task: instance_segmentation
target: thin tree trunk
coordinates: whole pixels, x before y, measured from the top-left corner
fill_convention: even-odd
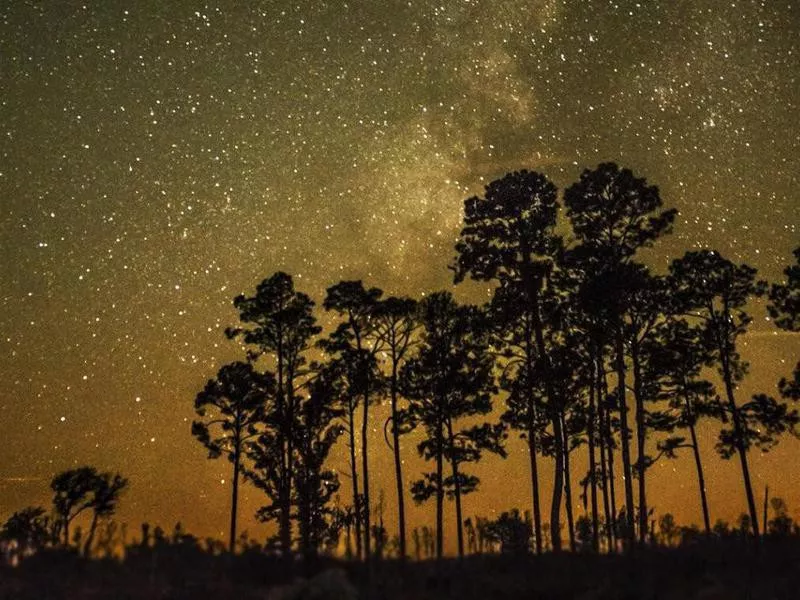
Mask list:
[[[704,475],[699,448],[694,418],[692,412],[688,395],[684,397],[687,410],[690,414],[689,427],[691,442],[698,480],[705,531],[708,536],[711,532],[711,529]]]
[[[83,553],[85,558],[89,558],[92,544],[94,539],[97,525],[98,521],[98,516],[97,512],[94,512],[91,523],[88,536],[84,545]]]
[[[534,352],[530,321],[525,320],[525,334],[527,406],[527,431],[531,478],[535,544],[536,555],[542,555],[542,535],[540,502],[536,436],[535,428],[536,416],[536,407],[533,392],[533,372]]]
[[[568,530],[570,545],[570,551],[574,553],[576,551],[575,532],[574,519],[572,503],[571,475],[570,468],[570,454],[568,448],[568,437],[564,420],[562,415],[560,418],[562,425],[562,431],[564,431],[563,459],[564,463],[564,479],[565,505],[567,518]]]
[[[461,489],[458,466],[454,451],[451,457],[451,467],[454,480],[455,492],[456,525],[457,537],[458,558],[463,558],[464,554],[463,529],[462,518],[461,493]],[[454,438],[452,428],[452,424],[448,418],[447,425],[450,449],[454,448]]]
[[[397,422],[398,411],[397,407],[398,403],[397,392],[397,359],[393,360],[390,385],[393,439],[394,447],[394,463],[398,502],[399,552],[401,561],[405,561],[407,557],[406,538],[405,512],[404,507],[404,491],[402,471],[402,463],[400,451],[400,439],[399,430]]]
[[[437,486],[436,495],[436,522],[437,526],[436,535],[436,556],[437,560],[441,560],[443,556],[443,501],[444,497],[443,482],[443,450],[441,424],[440,422],[437,427],[437,461],[436,482]]]
[[[365,543],[364,547],[365,557],[367,561],[371,561],[371,542],[370,509],[369,477],[368,456],[368,441],[369,421],[368,417],[369,411],[369,385],[368,380],[369,376],[367,373],[365,380],[363,415],[362,429],[361,431],[362,453],[363,496],[364,494],[363,511],[364,529]]]
[[[240,473],[240,442],[237,440],[234,451],[232,491],[231,507],[230,528],[229,551],[232,555],[235,553],[237,523],[238,501],[239,471]]]
[[[596,416],[595,401],[595,395],[596,389],[594,376],[590,379],[589,400],[589,412],[587,426],[589,469],[590,477],[589,479],[592,521],[592,549],[596,554],[599,550],[599,531],[597,490],[596,477],[595,444],[595,420]]]
[[[744,445],[743,436],[743,429],[735,399],[727,350],[724,346],[721,348],[723,372],[723,377],[734,427],[734,433],[736,445],[740,460],[749,512],[752,524],[753,532],[756,543],[760,539],[758,517],[752,486],[747,457],[747,451]]]
[[[626,511],[625,516],[626,520],[623,533],[626,541],[629,546],[634,542],[634,523],[633,519],[634,507],[634,502],[629,441],[628,410],[626,399],[625,378],[624,343],[621,318],[617,325],[616,338],[617,397],[620,416],[620,431],[622,451],[623,475],[625,490]]]
[[[561,549],[560,518],[562,494],[564,478],[563,469],[563,433],[555,405],[556,397],[554,391],[549,358],[544,340],[543,327],[540,312],[539,291],[542,284],[542,276],[535,273],[531,258],[531,252],[527,245],[527,241],[524,237],[521,241],[522,258],[523,264],[522,277],[530,305],[531,314],[538,359],[543,366],[543,376],[548,408],[553,427],[555,454],[555,468],[550,520],[551,540],[553,551],[558,553]]]
[[[356,539],[356,556],[360,561],[362,557],[362,545],[363,539],[361,515],[361,507],[358,483],[358,475],[356,463],[355,432],[355,407],[351,400],[349,400],[348,409],[348,429],[350,448],[350,464],[353,500],[354,515]]]
[[[616,552],[618,539],[616,523],[617,523],[616,485],[614,465],[614,442],[611,415],[611,406],[606,406],[604,410],[605,415],[604,430],[606,438],[607,462],[611,516],[610,524],[613,547],[608,550]],[[601,380],[598,384],[602,386],[601,393],[606,400],[605,404],[609,404],[607,400],[609,396],[607,379],[605,371],[603,371]]]
[[[538,555],[542,554],[542,533],[541,522],[538,473],[536,440],[532,417],[529,417],[528,432],[528,444],[531,474],[533,511],[534,523],[535,546],[536,554]],[[528,410],[533,410],[532,405]]]
[[[638,527],[639,539],[640,544],[646,543],[648,528],[648,509],[646,495],[646,430],[644,401],[641,382],[641,368],[639,358],[638,339],[632,339],[631,352],[634,375],[634,395],[636,407],[635,419],[636,423],[637,451],[638,455],[636,465],[638,479],[639,509]]]

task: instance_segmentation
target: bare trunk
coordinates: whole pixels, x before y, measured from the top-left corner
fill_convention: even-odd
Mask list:
[[[438,441],[437,446],[436,485],[437,483],[436,498],[436,556],[437,560],[441,560],[443,555],[443,501],[444,497],[443,482],[443,451],[441,424],[439,424],[437,434]]]
[[[238,492],[240,465],[240,442],[237,441],[235,451],[234,449],[233,471],[232,490],[229,543],[229,551],[231,554],[235,553],[237,523],[238,501]]]
[[[636,415],[635,413],[638,458],[636,464],[638,480],[639,509],[638,530],[640,543],[646,543],[648,528],[648,509],[646,497],[646,430],[644,401],[641,382],[641,370],[640,366],[638,340],[632,339],[632,358],[634,374],[634,394],[636,406]]]
[[[463,559],[464,552],[462,514],[461,497],[461,490],[458,465],[454,452],[451,461],[452,474],[454,479],[455,493],[456,524],[457,538],[458,557]],[[454,438],[452,428],[452,424],[448,418],[447,426],[450,449],[454,448]]]
[[[617,325],[616,338],[617,399],[620,418],[620,434],[621,440],[626,509],[623,535],[627,545],[631,546],[634,540],[634,523],[633,519],[634,507],[634,502],[629,441],[628,410],[626,399],[625,378],[624,343],[621,319]]]
[[[536,442],[535,433],[531,418],[529,419],[528,434],[528,444],[531,474],[533,511],[534,525],[535,545],[536,555],[542,554],[542,535],[540,505]]]
[[[747,457],[747,451],[744,444],[743,437],[743,429],[735,400],[728,356],[725,348],[720,348],[723,352],[722,357],[723,375],[729,406],[732,416],[734,428],[734,435],[737,449],[740,460],[749,512],[755,540],[758,541],[760,537],[759,531],[758,516],[752,486]]]
[[[535,545],[536,555],[542,555],[542,535],[539,485],[535,423],[536,409],[533,393],[533,369],[534,355],[530,324],[526,321],[525,326],[526,352],[526,376],[527,398],[527,433],[531,475]]]
[[[369,383],[365,382],[363,414],[363,419],[361,433],[362,453],[363,497],[364,495],[363,508],[364,544],[365,558],[369,561],[371,558],[371,542],[370,509],[369,477],[368,456],[368,438],[369,422],[368,418],[369,410]]]
[[[562,431],[564,431],[563,459],[564,465],[564,481],[565,503],[567,518],[568,530],[570,545],[570,551],[574,553],[576,549],[574,517],[573,513],[572,498],[570,464],[570,454],[568,448],[568,437],[566,434],[566,427],[562,415],[560,418],[562,425]]]
[[[402,464],[400,450],[400,442],[399,429],[397,425],[397,419],[398,411],[397,406],[398,402],[397,393],[397,361],[393,359],[391,379],[391,406],[392,414],[395,476],[396,480],[398,502],[399,552],[401,561],[405,561],[407,556],[405,515],[404,504],[404,491],[402,471]]]
[[[84,557],[89,558],[90,556],[91,548],[95,535],[98,522],[98,516],[97,512],[94,512],[91,523],[88,536],[84,545],[83,552]]]
[[[356,463],[355,432],[355,407],[351,401],[348,408],[348,429],[350,449],[350,464],[352,488],[356,539],[356,557],[360,560],[362,557],[362,548],[363,538],[361,514],[361,507],[358,483],[358,475]]]
[[[593,376],[590,383],[589,398],[589,412],[587,426],[588,447],[590,496],[591,506],[592,532],[592,548],[594,552],[599,552],[599,537],[598,506],[596,476],[595,445],[595,420],[596,416],[595,399],[596,386],[594,377]]]
[[[711,533],[711,527],[703,469],[700,454],[694,419],[693,415],[690,416],[689,428],[694,459],[697,473],[704,523],[705,531],[707,535]],[[685,399],[687,410],[691,413],[690,402],[687,395]]]

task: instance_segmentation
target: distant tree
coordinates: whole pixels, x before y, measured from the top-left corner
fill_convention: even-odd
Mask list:
[[[661,326],[657,339],[652,340],[647,351],[650,357],[650,368],[659,379],[660,393],[670,404],[675,413],[675,427],[688,430],[691,438],[687,443],[684,437],[676,436],[661,442],[658,448],[671,458],[679,448],[689,447],[692,451],[696,470],[704,525],[706,534],[711,534],[711,528],[704,472],[702,463],[696,426],[699,419],[705,416],[721,418],[721,406],[712,383],[700,377],[703,367],[710,361],[713,350],[708,348],[702,334],[702,327],[692,327],[685,319],[672,319]]]
[[[797,262],[783,270],[786,277],[786,283],[772,285],[769,294],[770,302],[767,307],[777,326],[784,330],[796,332],[800,331],[800,246],[793,251]],[[779,382],[779,389],[783,397],[788,400],[800,401],[800,360],[795,366],[791,381],[784,378]]]
[[[235,362],[222,367],[215,378],[208,381],[204,389],[195,397],[195,412],[202,420],[192,422],[192,433],[208,450],[210,458],[227,457],[233,466],[229,543],[229,553],[235,551],[239,479],[243,454],[248,442],[256,438],[264,422],[267,398],[275,393],[275,379],[272,373],[257,373],[251,363]]]
[[[521,555],[529,554],[532,534],[532,526],[529,513],[522,517],[518,509],[513,509],[509,512],[504,512],[495,520],[489,523],[492,537],[498,541],[500,546],[500,552],[504,554]]]
[[[362,407],[361,450],[362,466],[363,500],[361,511],[363,522],[363,536],[366,559],[371,557],[371,534],[368,446],[369,418],[369,408],[373,393],[378,385],[373,376],[376,372],[374,366],[376,353],[380,350],[380,345],[376,340],[372,317],[383,292],[377,288],[364,288],[362,281],[342,281],[328,288],[323,306],[326,310],[335,312],[343,319],[331,337],[341,351],[349,346],[357,360],[356,365],[358,373],[358,388],[363,398]]]
[[[459,557],[464,553],[461,496],[475,489],[478,482],[476,477],[465,474],[460,468],[463,463],[477,461],[485,449],[502,454],[503,427],[483,423],[459,430],[456,423],[461,418],[488,414],[491,410],[491,395],[495,390],[492,372],[493,364],[485,336],[480,329],[478,312],[475,307],[458,305],[448,292],[438,292],[426,297],[420,304],[419,317],[423,327],[418,354],[404,365],[402,376],[405,395],[409,400],[408,415],[410,422],[424,426],[426,438],[418,444],[418,450],[423,459],[436,461],[436,470],[412,484],[412,495],[417,502],[423,502],[434,496],[436,500],[436,558],[441,558],[443,551],[443,500],[446,493],[455,500]],[[448,478],[443,477],[444,460],[450,461],[452,473]]]
[[[254,441],[248,444],[248,452],[254,462],[247,474],[257,487],[263,490],[272,502],[260,511],[262,518],[278,521],[281,549],[287,558],[291,555],[292,534],[291,515],[292,502],[293,458],[296,451],[295,426],[300,408],[299,393],[308,376],[306,354],[314,337],[321,331],[312,312],[314,303],[308,296],[295,290],[291,276],[282,272],[277,272],[257,286],[255,296],[239,295],[233,300],[243,326],[226,329],[226,335],[232,339],[238,339],[249,347],[248,354],[251,360],[267,359],[275,376],[275,401],[267,416],[269,427]]]
[[[747,451],[750,445],[759,441],[752,436],[758,432],[747,425],[762,411],[770,412],[766,397],[757,400],[745,409],[737,405],[734,392],[735,386],[745,375],[747,366],[736,350],[736,339],[744,333],[752,320],[744,309],[749,300],[764,293],[766,284],[755,280],[756,270],[746,265],[736,265],[712,250],[690,251],[669,266],[676,297],[685,314],[700,321],[709,348],[713,348],[712,359],[718,366],[726,391],[728,416],[732,419],[732,427],[721,430],[718,449],[723,457],[728,458],[735,453],[739,455],[751,524],[755,538],[759,537],[758,519],[747,457]]]
[[[330,501],[339,488],[339,480],[336,471],[323,467],[332,448],[344,429],[338,422],[344,411],[337,406],[337,394],[334,381],[330,379],[328,373],[323,371],[309,384],[310,390],[308,396],[302,403],[299,420],[296,427],[298,434],[298,453],[295,464],[296,476],[296,490],[301,551],[307,556],[315,556],[322,547],[330,546],[336,530],[334,508],[330,505]]]
[[[403,480],[400,435],[410,430],[409,424],[403,422],[399,405],[400,389],[399,375],[402,365],[408,356],[418,324],[416,317],[416,301],[406,298],[389,297],[379,303],[374,313],[375,334],[388,358],[389,366],[388,388],[391,406],[391,425],[392,441],[391,446],[393,450],[398,503],[398,527],[399,555],[401,560],[405,560],[407,555],[404,494],[405,488]]]
[[[471,197],[464,202],[464,226],[456,245],[455,282],[460,282],[468,275],[477,281],[498,281],[497,293],[516,306],[516,322],[509,330],[509,344],[516,347],[521,362],[515,373],[531,386],[534,380],[532,373],[535,366],[543,373],[549,374],[550,363],[541,311],[542,296],[546,289],[547,279],[562,245],[561,237],[554,233],[558,206],[556,186],[541,174],[523,170],[508,174],[486,186],[484,197]],[[563,446],[560,419],[552,413],[553,383],[552,377],[545,375],[545,410],[552,424],[556,445],[554,484],[551,508],[551,534],[554,550],[561,550],[559,525],[564,477]],[[533,504],[537,551],[541,551],[538,485],[537,447],[533,424],[529,423],[526,435],[530,452]],[[536,409],[533,405],[533,390],[527,390],[528,404],[524,412],[532,419]]]
[[[784,269],[785,283],[771,285],[769,293],[770,302],[768,309],[777,326],[788,331],[800,331],[800,246],[793,251],[796,260],[795,264],[789,266]]]
[[[56,475],[51,482],[51,488],[54,493],[53,502],[57,529],[63,535],[63,547],[70,547],[70,525],[75,518],[86,511],[91,510],[93,514],[89,537],[83,551],[88,554],[97,524],[98,520],[113,515],[120,495],[128,482],[118,474],[100,473],[94,468],[86,466],[65,471]]]
[[[773,517],[768,523],[768,533],[775,536],[785,537],[791,535],[795,527],[794,521],[789,514],[788,507],[785,501],[779,497],[774,497],[770,499],[770,508],[772,509]]]
[[[92,504],[92,519],[84,547],[84,556],[89,556],[96,533],[98,524],[101,519],[107,519],[114,514],[122,492],[129,482],[118,474],[104,473],[98,473],[94,486]]]
[[[27,555],[45,547],[54,542],[52,524],[43,507],[28,507],[14,513],[5,523],[0,531],[0,539],[6,542],[16,542],[18,555]]]
[[[593,170],[585,170],[577,182],[565,190],[564,201],[573,230],[581,245],[574,250],[573,262],[583,264],[587,277],[584,283],[596,293],[588,295],[584,289],[583,297],[603,306],[602,312],[614,337],[615,364],[617,379],[617,398],[620,416],[623,474],[625,489],[627,525],[624,529],[629,541],[634,541],[633,510],[632,464],[630,455],[625,376],[625,316],[630,298],[629,279],[632,258],[640,248],[651,246],[656,239],[669,231],[677,213],[675,209],[661,210],[662,203],[657,187],[648,185],[645,179],[635,177],[631,170],[619,168],[615,163],[603,163]]]

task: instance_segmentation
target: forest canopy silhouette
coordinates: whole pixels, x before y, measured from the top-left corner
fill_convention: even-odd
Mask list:
[[[658,274],[642,261],[641,252],[672,232],[678,211],[663,206],[657,186],[611,162],[587,170],[561,193],[544,174],[523,170],[506,174],[464,202],[464,218],[451,266],[456,285],[470,279],[491,284],[492,298],[484,305],[460,304],[448,290],[413,298],[388,296],[356,279],[331,284],[320,306],[336,324],[324,334],[314,300],[296,288],[291,274],[278,271],[232,301],[240,319],[224,333],[243,347],[241,359],[222,366],[196,395],[191,433],[213,459],[225,458],[231,463],[228,553],[262,551],[285,560],[297,555],[307,562],[335,554],[369,565],[388,557],[443,560],[446,535],[455,537],[458,557],[495,551],[507,554],[632,553],[686,539],[736,538],[758,546],[762,537],[798,535],[781,499],[772,499],[773,520],[759,513],[749,458],[751,451],[768,451],[785,435],[799,433],[800,363],[771,389],[743,399],[738,386],[749,373],[738,347],[753,319],[748,312],[754,299],[764,298],[775,327],[800,332],[800,247],[782,282],[762,282],[754,268],[731,261],[713,249],[689,249]],[[44,548],[77,549],[86,557],[115,553],[97,534],[100,523],[109,521],[128,482],[122,476],[84,467],[58,474],[53,480],[53,512],[35,506],[16,513],[4,525],[2,537],[22,558]],[[524,439],[528,472],[510,484],[528,487],[531,503],[491,519],[467,516],[463,499],[481,487],[472,465],[506,458],[509,435]],[[656,518],[647,491],[657,462],[681,457],[694,462],[694,501],[702,508],[702,528],[678,527],[668,513]],[[703,463],[697,427],[701,420],[713,423],[718,432],[715,449],[722,459],[736,460],[740,471],[744,514],[735,531],[715,518],[706,491],[712,476]],[[370,455],[388,450],[368,444],[370,427],[382,427],[393,464],[398,523],[385,523],[372,483]],[[241,538],[237,526],[240,485],[254,486],[265,498],[256,518],[274,525],[275,535],[262,542]],[[408,530],[404,509],[408,500],[430,507],[433,526]],[[144,527],[139,549],[186,542],[185,534],[152,533]],[[347,447],[348,466],[341,474],[331,467],[329,457],[336,444]],[[87,536],[70,536],[72,522],[83,513],[92,515]],[[374,423],[370,410],[377,402],[389,402],[391,414],[385,423]],[[403,457],[417,453],[426,470],[409,473]],[[552,474],[552,497],[541,497],[542,473]],[[446,524],[444,506],[453,503],[455,519]],[[574,515],[577,497],[584,504],[584,515]],[[415,445],[407,441],[412,430],[422,437]],[[222,550],[209,541],[212,554]]]

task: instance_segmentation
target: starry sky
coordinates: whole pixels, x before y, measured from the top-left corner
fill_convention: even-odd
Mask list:
[[[48,482],[56,471],[86,463],[120,471],[132,480],[118,514],[135,528],[142,519],[169,525],[179,520],[197,534],[223,537],[228,522],[228,463],[209,460],[190,432],[194,396],[223,363],[242,356],[222,331],[237,322],[231,299],[279,269],[293,274],[297,287],[321,303],[325,288],[341,279],[361,279],[390,293],[414,295],[452,286],[449,270],[464,199],[512,169],[543,171],[562,189],[600,161],[614,160],[659,186],[665,204],[680,210],[674,233],[645,254],[657,272],[688,248],[709,247],[757,267],[762,277],[778,281],[798,242],[800,150],[800,4],[786,0],[585,0],[396,0],[217,2],[1,0],[0,5],[0,418],[0,518],[28,504],[49,504]],[[753,366],[739,399],[757,391],[773,392],[778,377],[788,374],[800,351],[798,336],[775,332],[760,304],[752,306],[755,322],[741,349]],[[468,515],[530,506],[523,446],[512,440],[509,460],[490,459],[479,471],[484,490],[464,501]],[[653,467],[651,500],[659,512],[673,512],[682,522],[700,520],[690,458]],[[765,484],[800,512],[800,483],[795,469],[800,442],[788,439],[768,456],[753,455],[754,485],[761,495]],[[712,516],[732,520],[746,507],[736,466],[713,457],[713,426],[703,436]],[[377,432],[373,441],[373,476],[386,491],[387,520],[395,513],[390,453]],[[259,492],[244,486],[242,526],[259,533],[251,515],[263,502]],[[413,524],[433,522],[432,507],[410,508]],[[461,298],[486,299],[486,289],[466,285],[458,290]],[[410,436],[406,463],[409,478],[420,471]]]

